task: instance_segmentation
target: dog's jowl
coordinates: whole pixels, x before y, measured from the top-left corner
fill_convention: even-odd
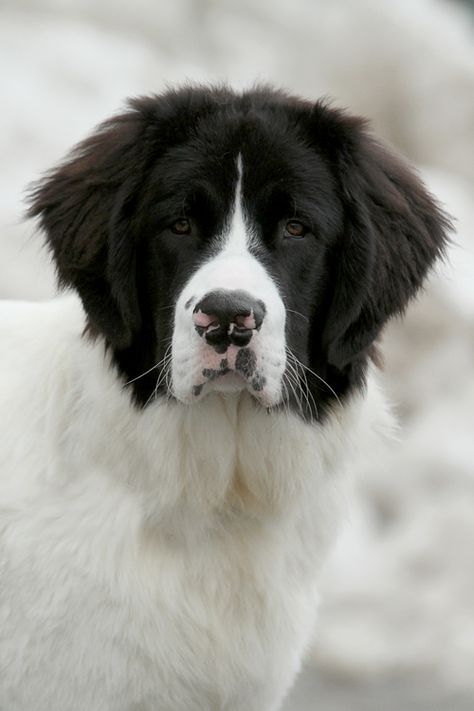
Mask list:
[[[320,102],[311,103],[266,88],[238,94],[226,89],[188,88],[130,101],[125,112],[107,121],[31,190],[29,214],[37,219],[55,264],[60,285],[72,292],[45,304],[3,302],[0,307],[0,710],[13,711],[276,711],[297,674],[315,624],[318,571],[336,532],[343,506],[345,481],[354,458],[372,449],[391,423],[373,373],[376,342],[387,320],[402,312],[445,247],[449,221],[406,163],[372,138],[364,121]]]

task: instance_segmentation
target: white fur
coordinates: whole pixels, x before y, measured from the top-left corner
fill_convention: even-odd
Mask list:
[[[388,422],[382,399],[372,381],[365,396],[355,396],[322,426],[305,424],[293,414],[270,414],[254,405],[246,392],[231,394],[214,393],[190,406],[159,399],[142,411],[134,408],[101,343],[92,344],[83,337],[84,315],[75,296],[40,304],[0,302],[0,710],[5,711],[275,711],[298,670],[315,620],[317,572],[336,528],[344,502],[345,466],[358,448],[372,448],[373,437]]]

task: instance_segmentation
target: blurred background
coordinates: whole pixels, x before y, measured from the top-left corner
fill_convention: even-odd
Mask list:
[[[55,291],[53,271],[31,224],[22,221],[24,187],[58,160],[98,122],[121,107],[124,97],[162,90],[165,85],[186,81],[226,81],[238,88],[266,80],[309,97],[325,96],[372,119],[373,129],[406,155],[456,220],[457,232],[448,263],[440,267],[403,322],[392,322],[384,337],[385,384],[400,420],[400,441],[356,476],[353,510],[323,575],[320,618],[306,666],[285,707],[285,711],[437,711],[474,709],[474,209],[474,3],[451,0],[176,0],[167,3],[157,0],[0,0],[0,74],[2,105],[0,116],[0,298],[48,299]]]

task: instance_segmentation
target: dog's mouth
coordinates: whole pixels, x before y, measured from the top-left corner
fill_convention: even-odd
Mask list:
[[[266,380],[258,364],[258,359],[254,349],[247,347],[240,348],[231,344],[225,352],[220,354],[210,349],[205,353],[199,378],[193,385],[193,394],[196,398],[211,390],[234,392],[247,389],[258,398],[264,389]]]
[[[208,384],[212,384],[214,390],[233,392],[245,389],[247,387],[247,383],[241,375],[232,371],[224,369],[220,371],[210,371],[204,370],[203,374],[206,379],[201,383],[193,386],[193,395],[198,398]],[[219,379],[218,383],[215,382]]]

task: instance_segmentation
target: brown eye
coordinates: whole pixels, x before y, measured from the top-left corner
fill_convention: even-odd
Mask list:
[[[290,237],[300,238],[304,237],[307,231],[306,227],[300,222],[295,220],[287,221],[285,228],[285,236]]]
[[[191,233],[191,225],[188,219],[184,218],[181,218],[175,222],[171,227],[171,231],[175,234],[180,235],[186,235]]]

